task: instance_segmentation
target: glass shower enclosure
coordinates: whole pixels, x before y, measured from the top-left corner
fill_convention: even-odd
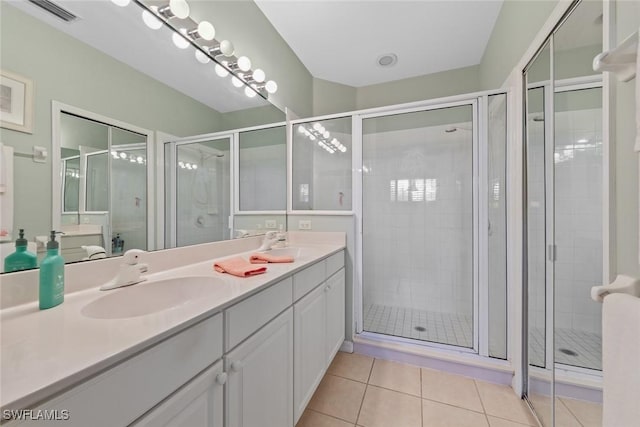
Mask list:
[[[362,278],[361,319],[357,332],[372,336],[383,335],[388,339],[506,359],[507,355],[506,306],[506,134],[507,95],[503,93],[487,93],[475,97],[392,112],[363,114],[357,129],[361,129],[361,226],[361,272]]]

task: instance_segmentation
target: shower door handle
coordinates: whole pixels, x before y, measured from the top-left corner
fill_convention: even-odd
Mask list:
[[[557,259],[557,245],[553,244],[549,244],[551,245],[548,245],[548,258],[550,262],[555,262]]]

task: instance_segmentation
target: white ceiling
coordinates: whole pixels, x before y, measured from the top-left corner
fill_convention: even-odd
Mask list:
[[[119,7],[106,0],[81,1],[75,0],[55,0],[56,3],[81,18],[71,23],[66,23],[30,3],[23,0],[10,0],[10,4],[56,28],[74,37],[180,92],[185,94],[222,113],[260,106],[269,105],[269,102],[259,97],[249,98],[245,96],[242,89],[234,88],[229,77],[222,79],[216,75],[212,63],[204,65],[195,60],[193,48],[181,50],[176,48],[171,41],[171,30],[165,27],[155,31],[145,26],[141,18],[141,8],[133,3],[126,7]],[[192,1],[192,9],[197,9],[198,1]],[[132,94],[132,96],[144,96],[144,94]],[[79,63],[84,58],[78,58]]]
[[[331,0],[318,1],[310,0],[255,0],[258,6],[308,69],[314,77],[357,87],[386,82],[479,64],[498,16],[503,0],[423,0],[419,1]],[[377,66],[377,57],[387,53],[395,53],[398,58],[397,64],[388,68]]]

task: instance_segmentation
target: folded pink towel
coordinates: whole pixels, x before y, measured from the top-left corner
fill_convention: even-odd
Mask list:
[[[240,257],[234,257],[221,260],[214,263],[214,269],[221,273],[226,273],[241,277],[247,277],[260,274],[265,273],[267,269],[266,267],[257,267]]]
[[[265,253],[255,253],[250,256],[250,263],[253,264],[276,263],[289,263],[294,262],[293,256],[276,256]]]

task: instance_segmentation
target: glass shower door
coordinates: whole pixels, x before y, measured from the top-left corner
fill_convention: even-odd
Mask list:
[[[362,192],[363,214],[363,331],[463,347],[474,348],[474,301],[475,297],[474,234],[475,185],[474,104],[470,103],[444,108],[367,118],[363,119],[363,188]]]
[[[167,176],[167,198],[172,211],[167,215],[168,235],[170,246],[176,247],[231,239],[229,219],[231,214],[230,191],[231,164],[230,157],[231,137],[223,137],[215,139],[193,142],[178,142],[167,144],[165,152],[175,150],[169,157],[171,167]]]

